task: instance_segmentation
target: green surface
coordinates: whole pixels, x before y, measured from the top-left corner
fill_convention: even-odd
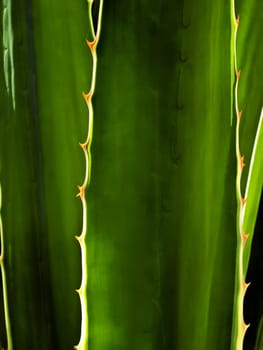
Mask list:
[[[87,244],[89,281],[88,286],[89,350],[215,350],[230,349],[235,277],[236,235],[236,198],[235,115],[230,126],[232,103],[230,1],[178,1],[165,0],[111,1],[104,0],[101,36],[97,51],[98,63],[96,90],[93,100],[94,112],[91,183],[87,192],[88,218]],[[80,234],[82,223],[81,203],[75,196],[84,176],[85,166],[83,154],[78,143],[84,141],[88,126],[88,111],[81,93],[89,89],[93,62],[84,38],[90,37],[88,5],[85,1],[7,0],[2,3],[12,9],[13,50],[9,37],[8,63],[7,68],[4,47],[0,59],[0,180],[2,191],[2,216],[5,245],[5,260],[10,314],[14,349],[72,349],[79,339],[81,322],[79,299],[75,291],[81,280],[80,251],[74,236]],[[262,60],[261,35],[262,5],[254,0],[246,1],[236,2],[236,13],[240,15],[237,45],[238,64],[242,72],[238,91],[240,108],[243,112],[240,129],[240,149],[247,165],[242,178],[242,191],[244,191],[263,98],[260,69]],[[252,189],[254,201],[248,215],[250,238],[244,264],[246,272],[262,184],[261,157],[259,152]],[[1,301],[0,343],[5,347],[6,341]],[[261,349],[261,337],[259,332],[256,350]],[[0,34],[7,33],[3,20]],[[8,11],[1,7],[1,15]]]

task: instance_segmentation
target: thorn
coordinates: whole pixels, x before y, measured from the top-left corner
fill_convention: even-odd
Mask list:
[[[246,324],[243,320],[242,325],[242,334],[243,332],[242,337],[242,341],[243,343],[246,333],[247,330],[250,326],[250,324]]]
[[[241,197],[241,203],[243,207],[246,203],[247,201],[247,199],[246,198]]]
[[[84,143],[79,143],[80,147],[82,148],[84,152],[86,151],[87,143],[86,142]]]
[[[83,233],[78,236],[76,234],[75,238],[79,243],[81,245],[85,244],[84,243],[84,238]]]
[[[236,19],[236,25],[238,26],[240,22],[240,16],[238,15]]]
[[[82,186],[78,186],[79,192],[76,196],[76,197],[80,197],[82,200],[84,197],[85,188],[82,184]]]
[[[240,156],[240,164],[242,170],[245,166],[244,157],[245,156]]]
[[[242,111],[238,111],[237,115],[239,122],[242,116]]]
[[[242,242],[243,246],[244,247],[247,240],[249,236],[249,234],[243,233],[241,234],[242,238]]]
[[[82,92],[82,94],[87,104],[88,103],[90,102],[92,97],[92,93],[90,92],[86,94],[87,93]]]
[[[244,281],[243,282],[243,289],[246,290],[248,290],[246,289],[250,286],[251,282],[247,283]]]
[[[243,332],[244,336],[247,330],[250,326],[250,324],[245,324],[247,323],[243,322]]]
[[[86,39],[86,42],[89,47],[91,51],[92,52],[93,52],[95,47],[96,47],[97,43],[97,38],[96,38],[92,41],[88,41],[90,40]]]
[[[238,80],[239,79],[241,74],[241,70],[239,70],[236,72],[236,76]]]
[[[81,287],[77,289],[74,290],[78,293],[79,296],[83,295],[83,288]]]
[[[249,235],[249,232],[248,234],[244,233],[242,233],[242,237],[243,241],[246,241],[248,239]]]
[[[242,291],[241,289],[242,296],[243,301],[244,299],[248,288],[251,283],[252,282],[246,283],[245,280],[243,280],[242,285]]]

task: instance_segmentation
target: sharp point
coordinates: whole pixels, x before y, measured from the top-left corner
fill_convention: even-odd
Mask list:
[[[250,326],[250,322],[249,324],[246,324],[244,321],[243,326],[243,328],[244,336],[247,330]]]
[[[83,296],[83,289],[80,285],[80,288],[76,289],[75,290],[80,297]]]
[[[92,93],[90,92],[88,93],[82,92],[82,94],[86,102],[89,103],[92,97]]]
[[[244,243],[246,242],[249,236],[249,232],[248,234],[244,233],[242,233],[242,239]]]
[[[80,147],[84,150],[82,151],[86,151],[87,147],[87,143],[85,142],[86,143],[81,143],[79,142]]]
[[[240,120],[242,116],[242,111],[238,111],[237,116],[238,116],[238,120]]]
[[[248,288],[251,284],[251,282],[246,283],[245,281],[246,288]]]
[[[83,185],[79,186],[78,184],[79,193],[77,193],[76,197],[80,197],[82,200],[84,198],[84,194],[85,188]]]
[[[91,51],[92,52],[93,52],[95,47],[96,47],[97,42],[97,38],[95,37],[96,38],[92,41],[88,41],[90,40],[86,39],[86,42]]]
[[[248,287],[250,286],[251,282],[248,282],[248,284],[245,280],[245,278],[242,283],[243,293],[245,294]]]
[[[240,156],[240,165],[242,170],[245,166],[246,165],[244,161],[244,156]]]
[[[241,70],[237,70],[236,75],[239,80],[241,74]]]
[[[245,204],[246,204],[247,200],[246,198],[242,197],[241,198],[241,203],[243,207]]]

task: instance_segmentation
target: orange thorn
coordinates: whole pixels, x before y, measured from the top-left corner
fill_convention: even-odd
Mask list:
[[[242,285],[242,296],[244,300],[248,287],[250,286],[251,282],[247,283],[246,284],[245,280],[243,280]]]
[[[80,146],[83,150],[85,152],[87,147],[87,143],[86,142],[84,143],[79,143]]]
[[[240,21],[240,16],[238,15],[236,19],[236,24],[239,25]]]
[[[91,51],[92,52],[93,52],[95,47],[97,43],[97,38],[96,38],[92,41],[88,41],[90,40],[86,39],[86,42],[89,47]]]
[[[82,186],[78,186],[79,192],[76,196],[76,197],[80,197],[82,200],[84,197],[85,188],[82,184]]]
[[[247,201],[247,199],[246,198],[241,197],[241,203],[243,207],[246,203]]]
[[[236,73],[237,79],[239,79],[241,74],[241,70],[238,70]]]
[[[245,290],[250,286],[251,282],[247,283],[246,283],[244,279],[243,284],[243,289]]]
[[[247,330],[250,326],[250,324],[245,324],[247,323],[243,322],[243,332],[244,336]]]
[[[244,246],[249,236],[249,234],[243,233],[242,234],[242,241]]]
[[[242,170],[245,166],[244,160],[244,156],[240,156],[240,164]]]
[[[86,94],[87,93],[82,92],[82,94],[86,102],[89,103],[92,97],[92,93],[90,92]]]
[[[242,115],[242,111],[238,111],[237,116],[239,121],[241,119]]]

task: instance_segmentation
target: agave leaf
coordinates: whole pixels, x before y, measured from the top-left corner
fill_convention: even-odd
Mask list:
[[[250,162],[250,165],[245,194],[245,198],[247,199],[243,215],[243,226],[244,232],[248,234],[249,239],[245,248],[244,257],[244,271],[246,274],[247,270],[249,261],[251,246],[257,215],[261,194],[263,182],[263,176],[262,178],[263,170],[263,111],[262,109],[259,121],[253,150]]]
[[[236,239],[235,150],[235,130],[230,126],[232,85],[231,68],[229,3],[220,1],[139,0],[124,2],[105,1],[101,37],[98,49],[98,65],[96,91],[94,98],[94,130],[92,151],[92,174],[90,187],[87,193],[88,227],[87,237],[89,350],[213,349],[230,349],[235,273]],[[70,349],[78,342],[81,322],[79,299],[74,290],[79,287],[81,276],[80,251],[74,236],[80,234],[82,217],[80,204],[75,198],[78,184],[82,183],[85,165],[84,158],[78,143],[85,140],[89,115],[80,92],[89,90],[93,62],[84,38],[90,39],[93,33],[86,1],[57,0],[29,1],[13,0],[11,16],[13,39],[13,61],[3,53],[1,57],[0,102],[0,179],[2,190],[2,217],[5,233],[6,271],[14,349]],[[241,149],[248,161],[251,157],[256,128],[260,96],[258,79],[254,104],[248,76],[253,70],[255,52],[258,46],[255,40],[248,41],[251,57],[247,57],[247,36],[255,15],[255,1],[245,2],[237,4],[241,20],[248,9],[239,38],[238,47],[242,72],[239,95],[245,114],[251,116],[241,129]],[[243,226],[252,233],[259,199],[262,145],[260,136],[255,153]],[[14,94],[8,96],[7,85],[11,86],[12,68],[15,73]],[[245,262],[247,269],[250,242],[248,241]],[[6,335],[0,336],[1,346],[6,346]],[[5,33],[6,17],[0,33]],[[14,95],[16,108],[12,108]],[[248,175],[245,168],[244,183]]]
[[[99,61],[95,107],[92,178],[88,205],[90,232],[88,240],[89,252],[89,291],[90,347],[94,349],[149,349],[155,348],[184,349],[229,348],[230,344],[235,252],[235,174],[234,133],[229,124],[230,96],[230,63],[228,21],[228,5],[222,7],[222,2],[214,2],[210,7],[207,1],[202,1],[197,4],[166,1],[162,2],[140,1],[140,3],[110,4],[105,2],[100,46],[98,51]]]
[[[1,115],[0,119],[1,145],[1,180],[3,196],[2,211],[5,239],[7,287],[9,296],[11,324],[15,349],[70,349],[77,342],[80,326],[80,310],[79,301],[75,290],[80,282],[80,259],[78,247],[74,237],[79,232],[81,225],[81,210],[75,196],[82,174],[82,154],[78,144],[84,134],[83,130],[86,123],[86,109],[80,92],[89,84],[89,59],[86,49],[85,38],[88,26],[86,4],[80,2],[73,5],[68,1],[53,2],[49,1],[30,2],[16,1],[12,11],[12,18],[14,38],[14,62],[16,74],[16,111],[12,107],[12,97],[7,95],[3,80],[1,80]],[[1,343],[5,344],[4,335]]]
[[[244,256],[244,273],[246,274],[248,266],[253,233],[257,215],[262,186],[262,132],[261,127],[262,112],[261,108],[263,99],[263,93],[261,88],[262,82],[261,76],[257,73],[261,71],[262,55],[262,50],[259,44],[261,36],[261,22],[257,16],[258,4],[254,1],[248,2],[237,2],[236,11],[240,18],[237,41],[237,56],[239,68],[241,71],[241,76],[238,94],[240,108],[242,111],[242,115],[240,127],[240,152],[244,156],[246,165],[242,177],[242,194],[247,200],[246,206],[243,215],[243,227],[244,233],[250,234],[245,247]]]

